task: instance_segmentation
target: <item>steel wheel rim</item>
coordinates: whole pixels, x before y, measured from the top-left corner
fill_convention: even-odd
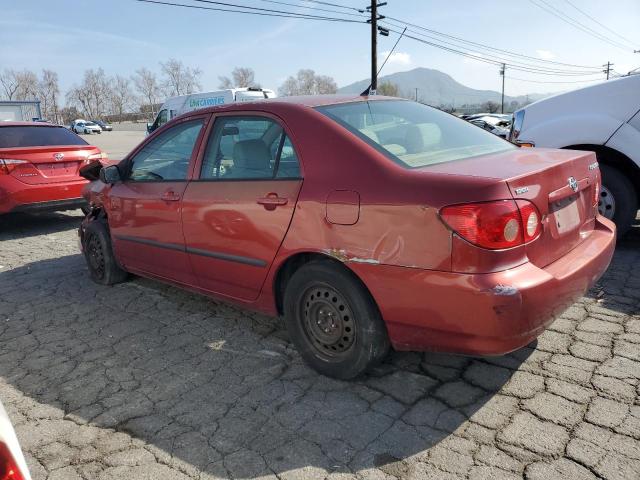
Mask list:
[[[103,278],[105,270],[105,263],[104,256],[101,243],[96,235],[91,235],[87,243],[87,251],[89,263],[90,267],[99,278]]]
[[[316,285],[307,289],[302,296],[300,308],[302,315],[305,334],[316,350],[325,356],[333,358],[344,355],[353,347],[356,337],[355,320],[351,309],[344,296],[328,285]]]
[[[598,209],[599,213],[610,220],[614,218],[616,204],[615,203],[615,199],[610,190],[603,185],[602,184],[598,203]]]

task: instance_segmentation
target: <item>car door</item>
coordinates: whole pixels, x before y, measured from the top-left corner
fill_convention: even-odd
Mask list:
[[[302,183],[302,177],[298,159],[289,135],[277,118],[264,115],[242,113],[217,116],[209,135],[196,178],[188,185],[184,195],[182,218],[187,253],[200,287],[208,291],[246,301],[251,301],[257,298],[273,260],[289,227]]]
[[[207,115],[183,120],[148,141],[133,154],[124,164],[124,181],[114,185],[110,191],[109,221],[114,248],[118,259],[128,268],[189,285],[194,285],[194,277],[186,255],[180,215],[183,196],[192,167],[192,159],[196,154]]]

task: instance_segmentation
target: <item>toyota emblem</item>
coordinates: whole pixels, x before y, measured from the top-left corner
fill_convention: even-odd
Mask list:
[[[577,192],[578,188],[578,183],[576,179],[572,176],[568,178],[568,184],[571,189],[575,192]]]
[[[57,153],[53,155],[55,160],[58,161],[59,161],[63,160],[64,156],[64,154],[62,153]]]

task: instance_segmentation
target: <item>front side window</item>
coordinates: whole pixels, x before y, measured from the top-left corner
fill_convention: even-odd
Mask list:
[[[383,100],[356,102],[318,107],[317,110],[331,118],[397,163],[408,168],[415,168],[477,156],[505,151],[516,147],[498,137],[454,116],[430,107],[409,101]]]
[[[280,125],[271,119],[257,116],[230,116],[218,118],[211,133],[203,161],[200,179],[262,179],[285,178],[299,178],[300,174],[297,156],[289,139]]]
[[[136,181],[177,181],[186,179],[189,164],[198,136],[203,125],[203,119],[178,124],[147,143],[131,160],[129,180]]]

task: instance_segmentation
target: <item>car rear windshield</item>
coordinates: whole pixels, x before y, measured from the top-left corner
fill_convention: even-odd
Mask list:
[[[31,147],[55,145],[87,145],[87,143],[77,135],[63,127],[41,126],[0,126],[0,148],[10,148]]]
[[[408,168],[415,168],[482,155],[506,151],[517,147],[482,129],[465,121],[431,107],[414,102],[398,100],[378,100],[357,102],[317,107],[317,110],[331,118],[397,163]]]

